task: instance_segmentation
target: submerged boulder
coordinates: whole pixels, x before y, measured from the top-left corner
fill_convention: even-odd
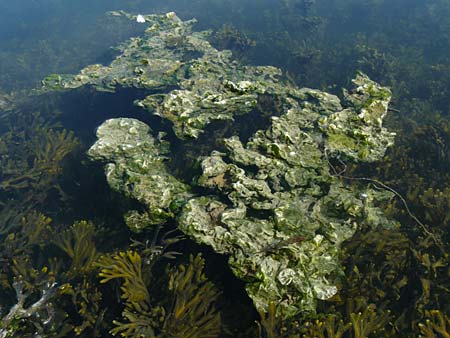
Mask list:
[[[339,280],[343,274],[339,261],[340,248],[362,225],[387,228],[395,226],[376,205],[379,200],[389,197],[390,193],[362,184],[357,188],[347,184],[331,163],[333,159],[370,162],[380,159],[388,146],[392,145],[394,135],[381,126],[392,93],[360,73],[354,80],[355,88],[344,92],[344,99],[318,90],[296,87],[278,79],[281,72],[278,68],[245,66],[233,61],[229,51],[218,51],[209,44],[206,32],[192,32],[193,20],[183,22],[173,12],[163,15],[141,16],[151,25],[142,37],[132,39],[121,46],[121,53],[109,66],[91,65],[75,76],[53,76],[44,80],[44,90],[67,89],[88,85],[100,90],[114,91],[121,87],[132,87],[146,90],[147,96],[136,104],[171,122],[176,136],[183,142],[187,138],[196,139],[215,120],[233,121],[236,116],[251,113],[258,118],[257,102],[262,97],[274,110],[268,127],[257,131],[245,142],[236,134],[221,141],[224,146],[199,159],[200,173],[186,182],[168,169],[167,162],[172,156],[168,142],[144,123],[134,119],[122,118],[107,120],[97,130],[98,140],[89,151],[91,158],[104,162],[108,181],[111,187],[142,203],[147,209],[147,213],[129,212],[126,222],[137,232],[145,226],[162,225],[168,221],[175,222],[180,230],[197,242],[211,246],[216,252],[227,255],[232,272],[246,283],[246,290],[259,311],[266,311],[271,302],[276,303],[281,316],[288,317],[315,310],[317,300],[330,299],[338,293]],[[131,19],[136,20],[136,16],[115,12]]]

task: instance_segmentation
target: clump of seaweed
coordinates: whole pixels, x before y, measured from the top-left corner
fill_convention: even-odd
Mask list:
[[[410,120],[403,119],[400,123],[400,128],[409,131],[404,133],[400,133],[395,146],[388,151],[384,159],[372,168],[362,165],[358,171],[376,178],[397,190],[403,196],[410,207],[418,217],[427,222],[434,232],[442,232],[442,228],[448,224],[448,220],[445,205],[448,200],[448,192],[444,188],[450,179],[450,139],[449,135],[450,127],[450,122],[442,116],[437,116],[431,121],[425,121],[420,125]],[[392,210],[393,214],[402,220],[403,224],[408,224],[409,220],[405,218],[406,211],[401,207],[395,206]]]
[[[426,312],[426,318],[425,323],[420,323],[418,324],[420,332],[420,336],[418,337],[425,338],[435,338],[439,337],[446,338],[450,338],[450,317],[446,314],[438,310],[431,310]]]
[[[171,299],[171,306],[167,310],[167,315],[162,329],[164,336],[176,338],[192,337],[199,338],[213,338],[219,336],[221,324],[220,315],[214,307],[214,303],[217,299],[219,294],[213,283],[208,281],[203,271],[205,262],[201,255],[193,256],[191,254],[188,265],[182,264],[168,271],[170,277],[169,282],[168,289]]]
[[[213,36],[213,43],[218,49],[223,50],[223,49],[232,50],[238,57],[244,53],[249,49],[256,46],[256,41],[248,37],[247,34],[239,30],[235,27],[229,24],[224,24]]]
[[[44,248],[52,238],[52,227],[51,225],[52,219],[37,211],[32,210],[27,213],[19,214],[11,220],[11,225],[10,230],[3,240],[2,249],[3,249],[2,254],[6,257],[10,258],[31,255],[36,248]]]
[[[356,313],[354,312],[350,313],[350,318],[352,325],[353,333],[353,337],[358,338],[368,337],[371,334],[377,334],[381,333],[388,322],[390,317],[390,312],[388,311],[377,312],[375,304],[369,304],[362,312],[360,311]]]
[[[345,250],[343,257],[346,268],[346,277],[347,287],[344,292],[349,295],[357,295],[366,299],[370,302],[377,304],[391,302],[390,307],[401,298],[405,287],[412,277],[411,271],[415,262],[412,250],[412,243],[405,234],[400,231],[372,230],[367,231],[362,231],[356,234],[355,239],[346,243]]]
[[[21,195],[21,204],[33,207],[43,204],[51,190],[55,189],[63,196],[64,194],[58,184],[57,179],[61,173],[64,158],[76,148],[78,142],[73,133],[48,123],[38,113],[18,115],[17,120],[9,122],[10,126],[8,130],[0,135],[0,193],[11,198],[26,191],[26,194]]]
[[[296,336],[292,336],[292,338],[296,337],[300,337],[304,338],[308,337],[327,338],[337,338],[348,337],[348,335],[344,335],[351,329],[352,323],[346,323],[341,319],[337,320],[338,316],[336,315],[328,315],[323,318],[304,323],[301,335],[300,333]],[[288,337],[291,338],[291,336]]]
[[[71,227],[60,234],[54,242],[54,244],[60,248],[71,260],[71,264],[68,270],[70,274],[85,274],[94,268],[94,263],[97,259],[99,255],[94,241],[95,229],[93,223],[85,221],[80,221],[74,223]]]
[[[364,165],[355,170],[352,175],[373,177],[388,184],[404,196],[404,200],[391,200],[386,206],[387,212],[402,222],[402,228],[388,236],[379,231],[356,234],[355,240],[347,244],[347,271],[350,288],[349,293],[355,292],[378,304],[386,304],[393,312],[396,318],[395,325],[399,331],[416,331],[418,322],[424,322],[428,309],[439,309],[444,312],[449,310],[450,294],[448,288],[448,269],[450,265],[448,228],[449,222],[449,191],[445,186],[449,179],[448,170],[450,162],[448,132],[450,128],[449,121],[438,115],[426,120],[420,125],[410,120],[402,119],[402,129],[409,129],[408,133],[401,133],[395,147],[388,151],[387,156],[372,170]],[[411,222],[409,212],[414,213],[421,222],[422,228]],[[405,203],[409,206],[408,210],[404,208]],[[414,305],[405,307],[405,303]]]
[[[304,319],[293,319],[286,321],[276,314],[276,306],[274,303],[270,304],[269,309],[267,313],[260,313],[259,332],[259,338],[308,338],[312,337],[319,338],[352,338],[381,337],[391,337],[389,329],[389,322],[391,318],[390,312],[382,309],[378,309],[374,303],[367,304],[363,298],[348,299],[345,311],[341,312],[333,311],[329,313],[323,313],[316,315],[316,318]],[[345,316],[341,314],[345,312]]]
[[[135,251],[130,250],[110,256],[103,256],[99,259],[97,264],[100,268],[101,283],[106,283],[117,278],[122,281],[121,290],[125,308],[122,313],[123,321],[114,321],[115,327],[109,332],[113,335],[120,335],[124,337],[167,337],[180,338],[184,337],[203,338],[209,338],[218,337],[221,326],[220,316],[214,306],[218,296],[218,292],[212,283],[208,281],[203,272],[204,264],[203,258],[199,255],[195,257],[191,256],[188,266],[182,264],[175,268],[168,269],[169,279],[168,287],[165,291],[166,300],[158,301],[151,293],[152,280],[148,279],[149,275],[145,272],[141,256]]]
[[[81,280],[76,279],[69,283],[63,284],[60,288],[61,301],[66,296],[68,296],[68,301],[62,305],[66,313],[73,309],[74,309],[78,315],[73,317],[69,322],[66,318],[66,325],[68,332],[73,332],[78,336],[84,334],[87,336],[99,336],[105,329],[106,324],[104,323],[105,319],[106,308],[104,308],[102,303],[103,295],[99,289],[94,277],[88,276],[82,276]]]
[[[450,187],[440,188],[439,187],[433,188],[430,187],[426,190],[419,196],[419,200],[423,207],[423,212],[424,218],[426,222],[435,226],[436,230],[440,231],[442,233],[440,235],[446,240],[450,239],[447,237],[448,231],[445,231],[450,223],[450,213],[448,212],[448,208],[450,204]]]
[[[98,256],[94,239],[95,229],[92,223],[84,221],[76,222],[67,229],[53,223],[52,219],[37,211],[33,210],[24,213],[16,210],[17,214],[9,220],[10,225],[5,232],[0,235],[0,262],[2,266],[0,277],[0,306],[3,310],[2,333],[9,337],[29,337],[33,332],[48,337],[65,337],[71,333],[93,335],[97,336],[104,329],[102,321],[104,310],[101,305],[102,295],[99,291],[96,281],[96,274],[93,270],[93,262]],[[58,248],[62,252],[55,252]]]
[[[260,312],[260,321],[258,322],[259,336],[260,337],[274,338],[278,337],[281,329],[280,326],[281,322],[280,317],[277,313],[276,304],[273,302],[269,302],[267,312]]]
[[[54,257],[49,262],[50,268],[64,284],[60,287],[60,296],[61,308],[70,313],[75,312],[79,315],[77,316],[72,315],[70,321],[66,321],[67,327],[77,335],[85,333],[97,336],[104,326],[103,320],[106,310],[102,307],[102,303],[103,296],[99,289],[96,279],[96,272],[94,264],[100,255],[95,239],[96,229],[93,223],[84,220],[76,222],[69,227],[63,230],[59,230],[59,233],[51,243],[62,251],[62,256]]]
[[[122,297],[125,301],[133,306],[137,306],[143,308],[142,304],[149,303],[150,299],[146,284],[143,277],[141,256],[137,252],[130,250],[118,253],[112,256],[103,256],[99,259],[97,264],[101,269],[99,275],[102,278],[100,282],[102,283],[106,283],[111,280],[119,278],[123,280],[123,284],[121,287],[122,293]]]

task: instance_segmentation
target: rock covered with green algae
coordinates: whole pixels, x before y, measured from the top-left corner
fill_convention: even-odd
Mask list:
[[[167,172],[165,163],[167,160],[168,144],[161,140],[157,140],[150,135],[150,129],[148,125],[135,119],[123,118],[106,120],[98,129],[96,133],[98,140],[89,150],[88,154],[93,159],[106,162],[105,171],[108,184],[115,190],[120,191],[137,200],[147,207],[147,213],[143,215],[132,212],[127,215],[127,224],[133,224],[133,230],[139,231],[147,224],[164,224],[169,218],[173,218],[179,204],[189,197],[189,186],[180,182]]]
[[[198,242],[210,245],[215,251],[229,256],[229,263],[236,276],[246,281],[246,289],[259,311],[267,311],[270,302],[276,303],[283,318],[314,311],[318,299],[331,299],[338,291],[339,279],[342,274],[338,258],[341,243],[351,237],[360,225],[389,227],[393,225],[375,205],[387,194],[368,187],[355,188],[346,185],[330,166],[329,158],[373,161],[382,157],[387,147],[392,144],[393,135],[381,126],[392,93],[359,73],[354,82],[357,88],[345,94],[342,102],[338,97],[318,90],[294,87],[278,80],[280,70],[273,67],[243,66],[232,60],[229,51],[217,51],[207,42],[205,33],[192,32],[193,21],[181,21],[173,12],[165,15],[148,15],[143,17],[151,25],[142,37],[132,39],[121,47],[122,53],[107,67],[96,65],[87,67],[75,76],[53,76],[44,80],[44,90],[66,89],[89,85],[101,90],[114,91],[121,87],[132,87],[147,90],[147,97],[135,103],[172,122],[175,134],[181,139],[198,137],[213,120],[233,120],[235,116],[257,110],[258,99],[262,96],[277,103],[270,106],[278,109],[268,129],[258,131],[245,144],[236,136],[225,139],[223,152],[214,151],[201,161],[201,176],[187,184],[173,176],[165,164],[170,155],[168,145],[159,137],[153,137],[148,126],[140,121],[126,118],[107,120],[97,130],[98,140],[89,151],[91,158],[106,162],[106,176],[111,187],[141,202],[148,210],[144,214],[133,211],[126,216],[128,225],[136,231],[153,224],[160,225],[175,219],[180,230]],[[124,13],[113,13],[135,19],[137,18]],[[203,196],[192,192],[203,191]]]
[[[278,117],[274,117],[268,130],[259,130],[245,145],[235,136],[224,140],[226,152],[215,151],[201,162],[202,175],[192,184],[208,188],[209,194],[202,196],[195,196],[189,193],[189,188],[167,172],[164,157],[169,156],[149,133],[149,127],[134,119],[115,119],[106,121],[97,131],[99,139],[89,152],[92,157],[109,162],[106,169],[108,180],[113,187],[139,200],[151,209],[168,211],[171,204],[184,205],[181,210],[177,208],[171,215],[177,218],[179,229],[200,243],[210,245],[216,252],[229,255],[229,263],[236,276],[246,281],[246,289],[258,310],[265,311],[270,302],[277,303],[283,316],[288,317],[301,313],[314,311],[318,299],[327,300],[338,292],[339,279],[342,274],[338,257],[341,243],[352,236],[360,224],[389,227],[393,226],[374,205],[377,200],[384,198],[386,194],[369,188],[357,191],[345,185],[339,177],[330,174],[329,159],[325,152],[328,134],[317,126],[320,120],[341,111],[356,115],[361,113],[350,106],[343,108],[337,97],[309,89],[297,89],[286,87],[286,91],[278,94],[286,96],[286,111]]]
[[[277,68],[268,66],[254,67],[246,67],[232,60],[230,51],[217,51],[206,39],[209,32],[193,32],[192,27],[196,20],[182,21],[173,12],[163,15],[144,15],[145,20],[150,26],[142,37],[133,38],[119,47],[121,53],[109,66],[91,65],[85,68],[77,75],[51,75],[42,81],[42,91],[72,89],[88,85],[100,91],[114,92],[119,89],[130,87],[145,90],[148,96],[134,103],[172,122],[176,135],[181,138],[197,138],[211,121],[224,120],[232,121],[237,116],[248,113],[256,106],[257,96],[263,93],[269,93],[281,71]],[[112,15],[120,15],[136,21],[136,16],[121,12],[111,12]]]
[[[291,105],[283,115],[272,118],[271,126],[266,130],[260,130],[244,145],[236,136],[225,140],[226,152],[214,152],[202,161],[202,174],[196,183],[211,190],[211,195],[191,199],[184,208],[179,219],[179,226],[182,231],[200,242],[210,245],[218,252],[230,255],[229,262],[234,274],[247,281],[246,289],[258,309],[267,310],[268,301],[276,303],[281,309],[284,316],[292,316],[300,312],[314,311],[317,299],[329,299],[338,292],[337,287],[339,277],[342,273],[338,260],[340,244],[351,237],[361,223],[375,227],[381,225],[387,227],[393,226],[373,204],[378,199],[382,199],[384,194],[368,188],[361,193],[345,186],[339,177],[330,175],[328,157],[325,152],[328,147],[328,133],[317,126],[319,121],[344,111],[353,117],[362,114],[351,105],[342,109],[337,97],[311,90],[294,90],[290,88]],[[390,143],[383,138],[383,142],[375,143],[378,153]],[[360,74],[355,82],[364,81],[380,88],[366,77]],[[353,124],[354,132],[366,128],[367,123]]]
[[[387,147],[393,145],[395,133],[390,132],[382,127],[382,121],[386,114],[391,97],[391,92],[388,88],[382,87],[371,81],[364,74],[359,74],[353,81],[356,86],[355,90],[351,93],[344,91],[344,96],[349,105],[349,109],[341,110],[319,120],[319,125],[321,129],[327,136],[326,149],[333,153],[338,152],[344,154],[350,159],[367,161],[368,162],[379,160],[384,154]],[[354,114],[355,110],[360,113]]]

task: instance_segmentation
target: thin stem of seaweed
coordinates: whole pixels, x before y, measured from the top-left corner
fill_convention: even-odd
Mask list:
[[[333,165],[329,160],[327,152],[325,150],[325,158],[333,172],[331,175],[333,177],[337,177],[349,180],[357,180],[369,182],[373,183],[393,193],[397,197],[399,198],[404,206],[407,213],[422,229],[424,233],[431,237],[435,243],[442,253],[445,253],[444,246],[441,240],[437,238],[437,236],[428,229],[426,225],[417,218],[411,211],[404,197],[397,191],[393,188],[376,179],[369,178],[365,177],[355,177],[343,175],[347,168],[346,164],[343,161],[339,160],[344,166],[344,169],[339,172],[336,169]]]

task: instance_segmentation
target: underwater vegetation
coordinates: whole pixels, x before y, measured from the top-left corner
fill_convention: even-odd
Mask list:
[[[113,321],[116,327],[111,330],[111,334],[126,337],[169,337],[180,338],[184,337],[211,338],[218,337],[221,329],[220,313],[213,307],[219,293],[212,283],[208,281],[203,272],[204,260],[200,255],[190,256],[189,264],[170,268],[166,270],[168,279],[165,284],[167,288],[158,292],[158,297],[152,295],[151,288],[153,281],[150,271],[144,271],[145,266],[140,255],[136,252],[130,250],[125,252],[121,252],[111,257],[101,257],[97,264],[100,268],[101,284],[116,279],[124,280],[121,288],[122,296],[125,306],[122,315],[123,321]],[[163,299],[154,300],[161,297],[161,291],[167,294]]]
[[[368,337],[373,334],[374,336],[393,337],[387,330],[391,317],[389,312],[381,311],[373,304],[367,304],[361,299],[351,300],[348,301],[345,311],[346,315],[344,316],[339,313],[325,314],[314,320],[301,322],[297,321],[293,321],[286,323],[281,323],[278,317],[276,319],[275,307],[272,303],[267,313],[261,315],[261,320],[259,326],[259,337],[264,337],[273,338],[277,337],[296,338],[304,337],[335,338],[347,337],[356,338]]]
[[[247,34],[239,30],[233,26],[225,24],[221,29],[214,33],[211,40],[213,45],[219,50],[233,50],[233,56],[236,58],[242,57],[244,53],[248,53],[248,49],[256,46],[256,41],[248,37]]]
[[[4,123],[10,127],[0,135],[1,160],[0,165],[0,193],[11,198],[25,190],[30,192],[30,201],[21,201],[22,205],[34,206],[45,202],[45,198],[51,189],[59,189],[56,179],[62,170],[62,160],[76,148],[77,141],[73,134],[64,129],[51,125],[36,113],[28,116],[19,116]]]
[[[426,319],[425,323],[420,323],[419,326],[421,337],[438,337],[440,336],[445,338],[450,337],[450,318],[446,315],[437,310],[433,310],[431,311],[427,311],[426,314],[427,319]]]
[[[1,302],[0,337],[37,337],[98,336],[106,334],[110,329],[113,334],[123,333],[124,329],[118,326],[115,331],[110,328],[112,321],[105,305],[105,297],[100,284],[106,280],[98,277],[100,265],[103,276],[107,268],[106,254],[98,250],[101,242],[98,238],[100,231],[91,221],[79,220],[68,226],[58,224],[39,210],[44,210],[49,202],[62,206],[67,200],[67,195],[60,184],[60,178],[66,168],[64,162],[71,153],[76,151],[78,142],[74,135],[57,124],[47,122],[41,114],[17,111],[14,106],[14,114],[4,115],[4,129],[1,136],[1,202],[0,286]],[[160,299],[161,305],[145,308],[155,316],[160,308],[167,320],[161,322],[162,312],[155,317],[155,329],[160,327],[160,336],[184,337],[188,335],[195,337],[217,337],[221,326],[220,317],[213,304],[219,293],[202,272],[204,261],[200,256],[192,257],[188,264],[167,267],[167,298]],[[142,256],[156,261],[158,257],[172,257],[176,254],[164,249],[178,240],[176,235],[148,247],[141,248]],[[127,306],[133,306],[132,310],[124,311],[125,318],[129,318],[136,305],[145,299],[134,296],[140,291],[149,296],[144,284],[140,289],[138,275],[129,275],[133,283],[128,289]],[[141,258],[137,251],[127,256],[120,254],[116,257],[129,258],[134,269],[129,274],[137,274],[140,268],[134,261]],[[150,318],[148,313],[141,313],[145,320]],[[145,328],[146,332],[152,329],[146,321]],[[152,265],[145,263],[148,274]],[[139,337],[129,332],[129,337]]]
[[[383,156],[387,147],[393,144],[393,134],[381,126],[392,93],[361,74],[354,79],[355,89],[345,91],[343,102],[336,96],[315,90],[297,88],[278,79],[279,70],[272,67],[242,66],[231,60],[229,54],[216,50],[205,39],[206,33],[191,32],[192,21],[182,22],[173,12],[162,16],[144,16],[145,20],[154,26],[141,38],[133,39],[122,45],[122,53],[107,67],[99,65],[88,66],[77,75],[52,75],[44,80],[42,91],[67,90],[89,85],[101,91],[115,91],[119,87],[135,87],[147,90],[150,94],[136,105],[172,122],[174,134],[180,139],[198,138],[213,119],[232,120],[235,113],[243,114],[257,108],[260,95],[273,100],[280,109],[272,119],[267,130],[257,131],[245,145],[236,136],[222,139],[223,149],[199,159],[199,174],[189,185],[172,175],[166,164],[170,156],[169,142],[142,122],[129,118],[109,119],[97,129],[98,141],[88,150],[89,157],[104,162],[107,181],[113,189],[141,202],[145,207],[145,212],[131,211],[125,215],[125,222],[134,232],[176,221],[180,230],[198,242],[210,245],[216,252],[230,255],[229,263],[235,275],[247,283],[246,289],[260,314],[269,311],[267,322],[261,320],[261,327],[279,325],[294,318],[303,318],[302,330],[321,330],[321,321],[312,324],[305,319],[314,314],[319,301],[334,298],[342,285],[343,271],[339,263],[341,244],[365,228],[390,235],[399,225],[387,219],[377,205],[394,196],[390,190],[382,191],[378,187],[345,185],[332,162],[375,161]],[[101,261],[103,282],[123,277],[122,291],[126,306],[122,316],[127,322],[116,321],[117,327],[110,333],[128,336],[143,334],[153,336],[158,334],[157,321],[153,319],[144,320],[142,316],[158,317],[165,311],[159,306],[149,307],[150,295],[141,269],[142,261],[136,253],[127,251]],[[367,336],[370,332],[387,330],[388,316],[376,311],[376,306],[370,302],[364,312],[359,311],[363,306],[348,312],[348,323],[336,329],[342,335],[351,328],[355,337]],[[194,185],[210,190],[207,196],[196,196]],[[150,72],[161,72],[156,83]],[[119,12],[112,15],[123,15],[133,20],[134,16]],[[329,328],[334,317],[326,321]],[[276,328],[268,328],[267,332],[275,332]],[[155,314],[142,314],[151,310]]]
[[[413,63],[403,62],[404,49],[390,53],[380,37],[377,47],[369,42],[369,32],[335,41],[335,50],[326,49],[320,38],[330,17],[320,16],[318,1],[283,1],[280,11],[266,17],[274,33],[252,34],[230,23],[214,34],[193,30],[194,20],[181,21],[175,13],[142,16],[148,28],[142,35],[122,43],[110,65],[88,65],[76,75],[54,74],[47,77],[33,94],[38,101],[49,95],[111,95],[130,89],[129,104],[142,113],[142,121],[128,116],[108,119],[96,129],[97,141],[89,148],[57,122],[58,116],[10,108],[15,95],[0,95],[2,126],[0,133],[0,337],[293,337],[449,337],[449,206],[450,130],[444,96],[446,79],[438,78],[445,69],[445,59],[433,66],[435,78],[427,83],[428,98],[408,99],[406,82],[420,78],[420,57]],[[73,203],[60,180],[68,173],[67,160],[83,146],[90,160],[103,164],[107,183],[123,201],[123,219],[114,224],[95,224],[87,219],[64,219],[64,205]],[[253,302],[256,325],[248,324],[249,330],[235,333],[223,319],[235,308],[221,308],[221,284],[208,274],[208,255],[185,249],[194,241],[227,258],[229,268]],[[287,59],[282,68],[248,65],[255,53],[271,44]],[[328,65],[343,64],[350,74],[359,68],[390,90],[359,71],[351,84],[335,81],[343,71]],[[332,93],[295,85],[314,80],[320,87],[336,83]],[[120,11],[109,13],[118,24],[125,17],[136,22],[136,16]],[[298,37],[277,34],[279,21],[287,32],[302,30]],[[239,130],[239,124],[256,118],[262,120]],[[354,2],[350,0],[340,3],[343,11]],[[418,122],[433,107],[439,110]],[[342,83],[349,89],[334,95]],[[409,74],[407,80],[399,81],[401,72]],[[174,167],[185,161],[183,169]]]
[[[342,157],[352,161],[373,161],[382,157],[387,147],[392,146],[394,134],[381,127],[391,95],[390,91],[360,74],[354,80],[355,88],[345,92],[343,104],[337,96],[315,90],[297,88],[282,82],[276,77],[282,72],[274,67],[260,67],[243,66],[233,60],[228,52],[215,50],[205,38],[207,33],[191,31],[192,21],[182,21],[173,12],[165,15],[149,15],[144,17],[151,27],[143,37],[133,39],[122,45],[122,53],[108,67],[98,65],[88,66],[77,75],[52,75],[43,81],[43,91],[64,90],[90,85],[101,91],[114,91],[119,86],[132,86],[148,90],[151,94],[134,104],[172,122],[174,134],[180,139],[198,138],[213,120],[233,120],[235,114],[243,115],[257,108],[258,95],[267,95],[280,103],[281,111],[271,121],[267,130],[257,131],[245,146],[236,135],[222,140],[224,149],[199,159],[200,173],[189,185],[176,178],[165,164],[170,157],[168,143],[160,132],[155,139],[146,123],[130,118],[108,119],[97,130],[98,141],[87,151],[91,158],[104,162],[107,181],[113,189],[141,202],[147,211],[139,216],[135,210],[125,215],[127,224],[136,232],[146,218],[148,226],[162,225],[175,219],[181,231],[198,242],[212,247],[216,252],[229,255],[230,267],[236,276],[246,281],[248,293],[258,310],[265,310],[270,302],[275,302],[285,318],[315,311],[317,299],[329,299],[337,293],[336,281],[341,272],[337,259],[340,245],[354,234],[360,223],[367,222],[371,227],[395,228],[395,222],[387,220],[374,204],[386,194],[372,189],[365,189],[366,197],[361,197],[361,190],[352,190],[342,184],[339,177],[328,170],[330,157]],[[209,193],[203,196],[193,193],[196,186],[208,189]],[[111,13],[131,18],[136,18],[125,13]],[[299,211],[309,209],[310,213]]]

